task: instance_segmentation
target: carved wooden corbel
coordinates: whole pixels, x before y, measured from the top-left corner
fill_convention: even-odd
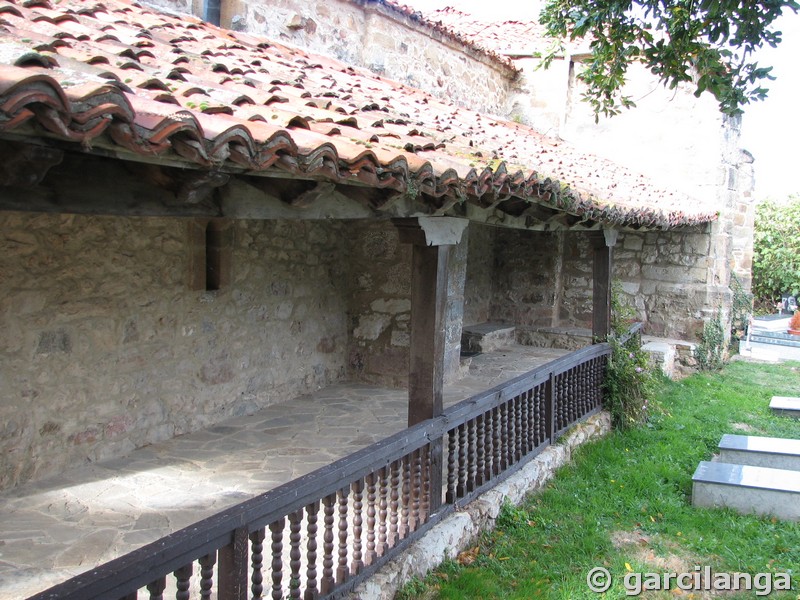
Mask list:
[[[177,193],[177,199],[181,204],[196,205],[207,202],[213,191],[213,190],[226,184],[230,178],[228,174],[212,171],[210,172],[195,172],[181,177],[182,181]]]

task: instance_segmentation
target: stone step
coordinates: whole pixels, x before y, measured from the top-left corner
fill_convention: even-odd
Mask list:
[[[718,461],[724,463],[755,466],[800,471],[800,440],[792,439],[728,434],[724,434],[719,444],[719,454]]]
[[[750,338],[751,342],[777,346],[785,346],[791,348],[800,348],[800,336],[786,333],[774,332],[752,332]]]
[[[800,472],[781,469],[706,461],[702,461],[698,466],[693,476],[693,485],[692,500],[693,506],[704,507],[727,507],[743,514],[771,515],[784,520],[800,521]]]
[[[490,352],[502,347],[510,345],[515,343],[515,326],[506,324],[494,323],[480,323],[482,324],[464,326],[462,330],[461,345],[461,352],[468,355],[472,353]]]
[[[773,396],[769,405],[772,412],[778,415],[791,417],[800,419],[800,398],[796,397],[791,397]]]

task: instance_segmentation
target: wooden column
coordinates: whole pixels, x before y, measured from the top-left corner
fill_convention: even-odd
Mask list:
[[[594,342],[601,342],[606,340],[611,331],[611,293],[613,258],[612,250],[617,241],[617,230],[604,229],[603,235],[595,234],[592,239],[593,251],[593,300],[592,333]]]
[[[443,409],[442,395],[444,374],[445,331],[448,267],[451,247],[459,242],[466,225],[466,220],[446,217],[420,217],[409,219],[399,219],[395,221],[402,242],[412,244],[411,320],[409,376],[409,395],[408,422],[409,426],[440,415]],[[430,450],[430,510],[434,513],[441,504],[442,476],[442,439],[431,441]]]
[[[445,316],[448,260],[451,246],[426,246],[414,244],[413,248],[412,265],[411,323],[408,426],[438,415],[442,413],[442,397],[445,342],[444,322]]]

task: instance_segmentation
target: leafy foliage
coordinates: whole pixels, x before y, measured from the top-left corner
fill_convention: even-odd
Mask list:
[[[697,96],[707,90],[718,100],[722,112],[732,115],[741,113],[743,104],[766,97],[767,89],[761,86],[764,80],[775,79],[770,75],[771,67],[761,67],[752,57],[753,51],[765,45],[775,47],[781,40],[781,33],[771,27],[785,7],[797,11],[800,5],[793,0],[765,0],[742,2],[735,0],[549,0],[540,16],[550,35],[562,40],[589,37],[591,54],[580,77],[588,86],[584,95],[597,115],[611,116],[620,113],[620,107],[631,107],[635,102],[621,92],[630,64],[642,63],[665,84],[672,88],[683,82],[694,82]],[[564,48],[557,44],[545,58],[545,67]]]
[[[759,203],[756,208],[754,232],[753,291],[758,299],[774,301],[779,298],[781,294],[787,291],[796,296],[800,293],[800,198],[792,196],[787,204],[769,200]]]
[[[694,355],[698,368],[702,371],[716,371],[721,370],[725,363],[725,355],[727,347],[727,339],[720,312],[716,311],[713,317],[704,323],[704,327],[700,336],[700,341],[694,351]]]
[[[747,292],[737,274],[732,272],[731,277],[732,302],[731,307],[731,338],[737,342],[741,341],[744,337],[746,332],[750,317],[753,312],[753,295]]]
[[[646,423],[651,409],[651,403],[655,388],[656,378],[649,354],[642,349],[640,335],[631,336],[627,341],[622,341],[635,314],[633,308],[623,300],[619,285],[616,281],[612,288],[612,333],[608,341],[612,349],[604,383],[606,407],[611,414],[613,425],[619,429],[625,429]]]

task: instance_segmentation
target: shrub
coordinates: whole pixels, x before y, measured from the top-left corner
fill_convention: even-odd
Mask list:
[[[800,198],[791,195],[788,202],[779,202],[768,200],[759,203],[756,208],[754,231],[753,291],[757,299],[775,301],[784,291],[796,296],[800,293]]]
[[[623,430],[646,423],[652,408],[652,401],[655,391],[656,379],[653,366],[648,353],[642,349],[640,336],[635,335],[623,343],[622,338],[627,333],[635,314],[634,309],[623,300],[619,284],[615,282],[612,288],[612,333],[608,341],[612,350],[609,360],[604,385],[606,407],[611,414],[613,427]]]

